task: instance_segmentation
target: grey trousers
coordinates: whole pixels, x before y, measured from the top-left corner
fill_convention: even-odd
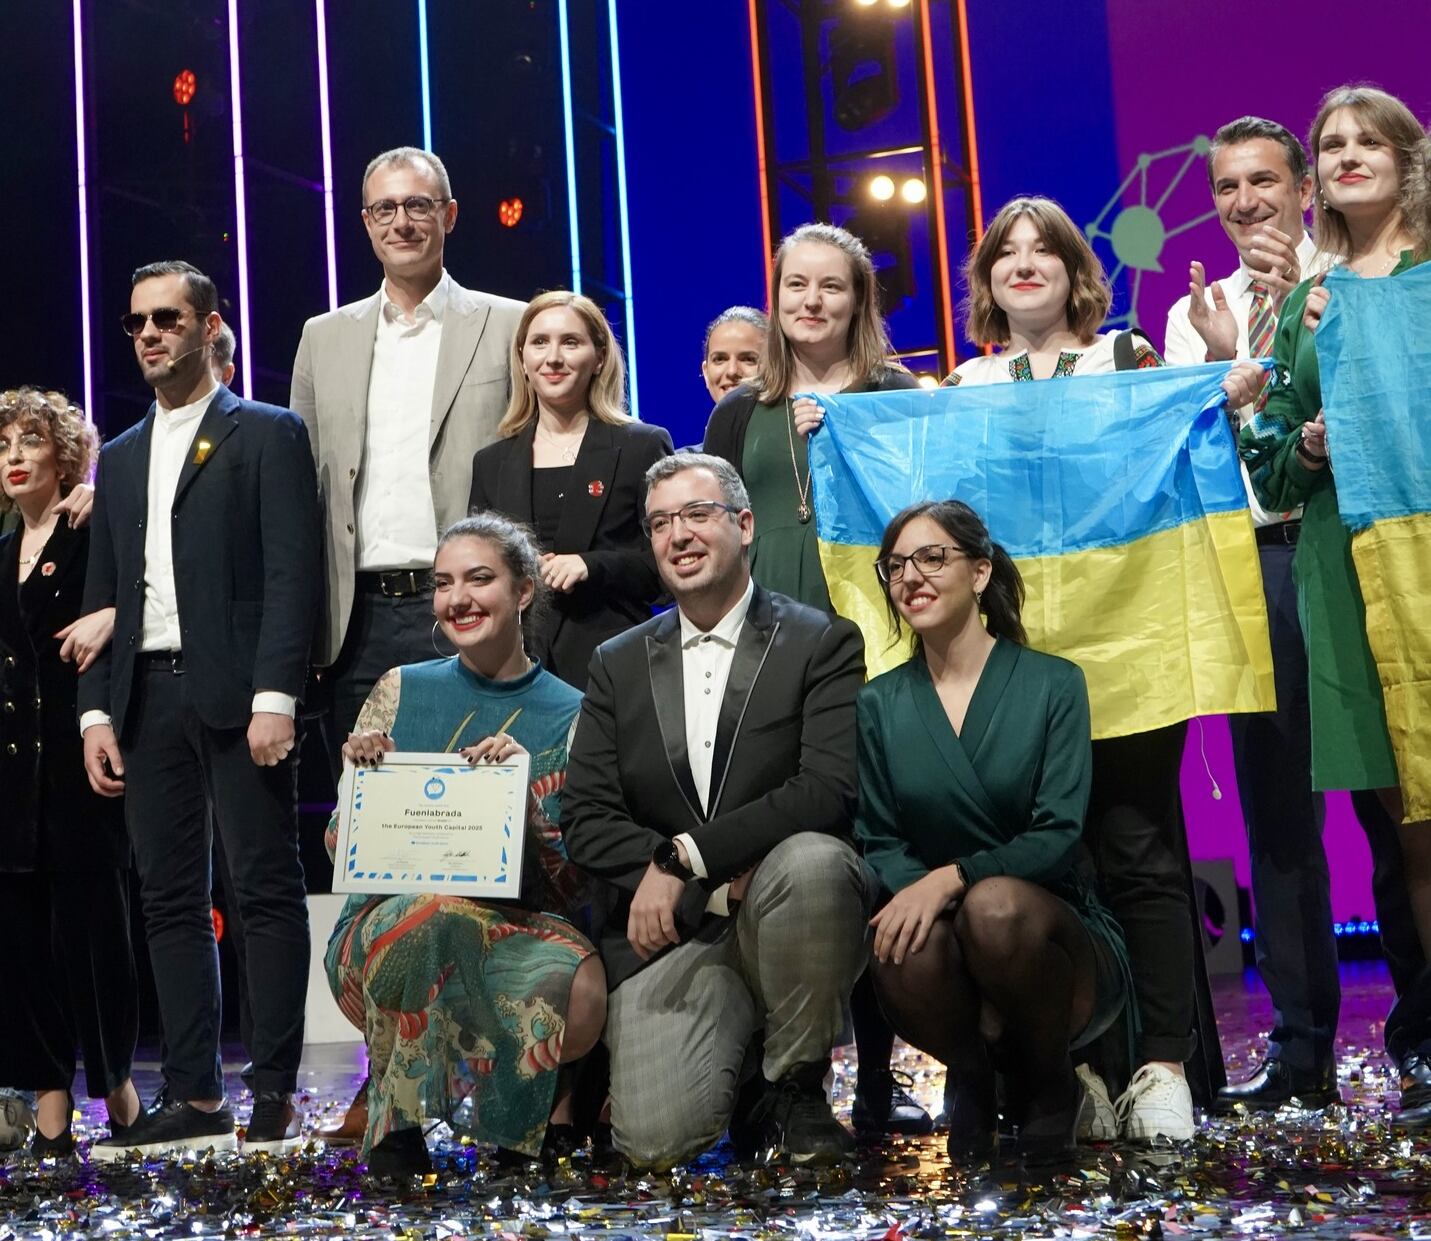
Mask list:
[[[747,1049],[756,1031],[764,1029],[763,1076],[773,1083],[796,1065],[826,1061],[844,1022],[845,1005],[867,958],[868,887],[863,866],[849,843],[824,834],[806,832],[788,838],[769,853],[753,873],[746,895],[718,940],[683,942],[619,985],[610,997],[605,1039],[610,1051],[613,1138],[617,1148],[638,1166],[666,1167],[692,1158],[719,1141],[731,1120]]]

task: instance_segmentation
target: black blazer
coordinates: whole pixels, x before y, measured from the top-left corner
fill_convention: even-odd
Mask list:
[[[743,477],[743,451],[749,424],[757,404],[755,388],[742,383],[730,391],[713,409],[704,434],[703,451],[723,458],[733,464]],[[851,386],[846,391],[850,393],[906,390],[918,387],[918,380],[904,368],[886,367],[869,380]]]
[[[630,902],[658,844],[683,832],[691,835],[709,872],[708,880],[691,880],[676,912],[681,939],[718,935],[727,921],[704,912],[709,892],[760,861],[774,846],[797,832],[814,831],[849,837],[857,793],[855,699],[864,679],[863,643],[855,624],[756,587],[739,637],[720,713],[712,767],[710,812],[702,812],[687,759],[679,617],[674,609],[601,645],[593,658],[589,683],[568,761],[561,827],[571,861],[612,885],[618,893],[600,946],[612,988],[643,966],[625,937]]]
[[[554,546],[541,550],[581,555],[588,565],[589,577],[568,594],[555,594],[537,633],[533,651],[547,669],[576,688],[585,689],[592,653],[601,642],[649,618],[663,591],[649,544],[639,525],[644,503],[644,475],[650,464],[674,451],[666,429],[637,421],[616,425],[593,420],[589,422],[573,467],[572,486],[564,500]],[[522,432],[481,449],[474,456],[469,512],[492,510],[529,525],[533,523],[532,454],[536,425],[535,418]]]
[[[77,678],[74,664],[59,659],[61,643],[53,636],[80,616],[90,533],[86,529],[72,530],[62,516],[25,583],[19,584],[20,532],[0,538],[0,783],[5,809],[0,818],[0,872],[127,867],[129,854],[121,800],[100,797],[92,791],[84,771],[82,741],[76,725]]]
[[[213,728],[247,727],[255,691],[277,691],[301,698],[311,644],[319,619],[322,587],[321,532],[315,468],[305,427],[293,411],[241,399],[221,385],[199,423],[176,489],[172,510],[173,561],[186,673],[199,717]],[[145,420],[103,447],[98,467],[84,611],[115,605],[117,612],[112,644],[80,679],[79,709],[107,711],[122,742],[129,712],[136,659],[142,634],[149,453],[155,414],[153,406]]]

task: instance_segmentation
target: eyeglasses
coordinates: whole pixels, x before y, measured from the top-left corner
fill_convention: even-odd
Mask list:
[[[718,513],[738,514],[741,510],[729,504],[713,501],[693,501],[674,511],[649,513],[640,520],[642,528],[648,538],[669,533],[678,518],[689,531],[701,529],[717,518]]]
[[[45,435],[33,431],[20,433],[16,444],[22,454],[28,456],[36,456],[47,446],[48,440]],[[9,437],[0,432],[0,455],[8,455],[10,450]]]
[[[166,307],[157,309],[147,314],[138,312],[130,312],[121,316],[120,323],[125,334],[132,338],[140,336],[149,320],[153,321],[155,328],[162,333],[173,333],[178,331],[184,312],[181,308]]]
[[[392,223],[400,206],[410,221],[421,221],[427,219],[436,206],[453,201],[447,197],[435,198],[423,195],[414,195],[400,201],[382,199],[366,205],[363,209],[376,224],[384,225]]]
[[[933,544],[918,548],[908,555],[889,554],[875,562],[876,574],[888,585],[902,580],[907,564],[912,562],[922,575],[928,577],[941,572],[951,555],[968,557],[969,553],[954,545]]]

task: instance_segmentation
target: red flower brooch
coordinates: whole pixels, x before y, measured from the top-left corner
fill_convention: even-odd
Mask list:
[[[57,567],[54,562],[46,562],[40,566],[41,575],[47,577],[53,575]]]
[[[594,497],[600,497],[604,492],[604,486],[601,480],[594,480],[588,483],[587,489],[589,494]]]

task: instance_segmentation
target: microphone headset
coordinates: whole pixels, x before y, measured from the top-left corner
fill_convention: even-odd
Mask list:
[[[210,347],[208,343],[195,347],[181,354],[174,358],[166,360],[165,365],[167,372],[172,373],[176,370],[181,362],[188,357],[196,353],[207,351]]]

